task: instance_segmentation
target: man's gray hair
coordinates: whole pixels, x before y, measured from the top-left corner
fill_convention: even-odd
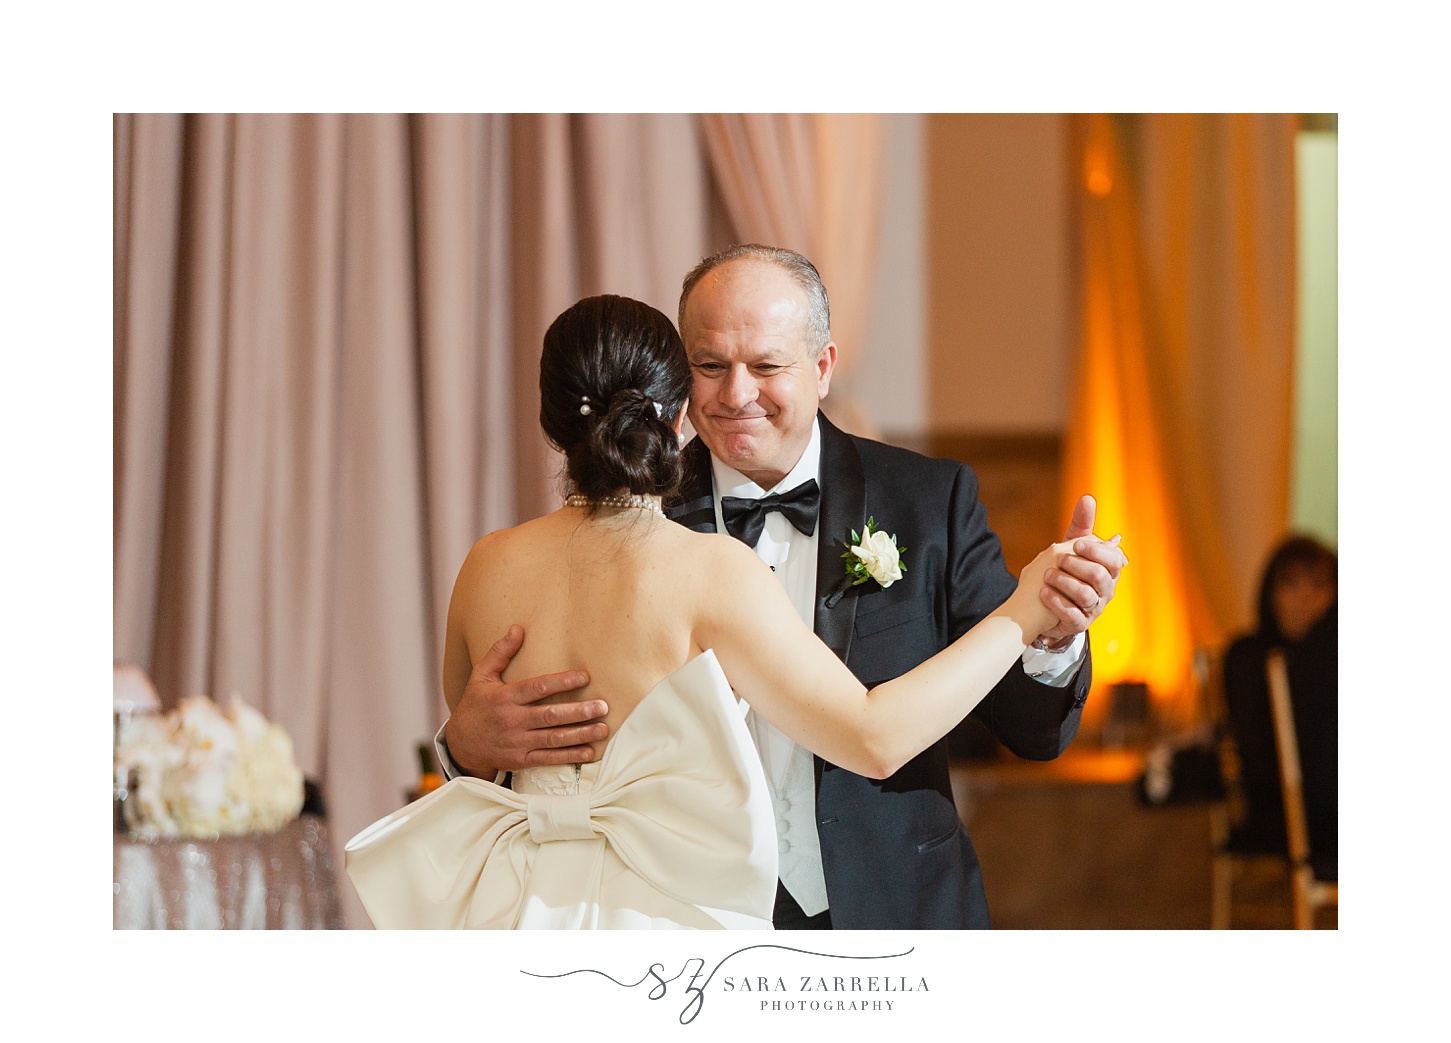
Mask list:
[[[702,260],[685,277],[679,302],[678,323],[680,331],[684,335],[684,316],[687,299],[700,280],[714,269],[737,260],[748,258],[772,264],[784,271],[803,292],[807,302],[807,314],[804,332],[811,357],[815,360],[831,339],[828,295],[817,269],[805,256],[788,249],[751,243],[732,246]]]

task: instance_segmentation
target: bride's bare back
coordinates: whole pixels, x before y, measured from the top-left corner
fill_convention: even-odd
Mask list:
[[[699,562],[703,546],[730,538],[691,532],[645,509],[605,510],[590,518],[582,509],[566,508],[518,527],[493,533],[478,542],[461,569],[450,608],[445,656],[445,694],[451,710],[463,693],[471,667],[512,624],[522,624],[526,640],[504,675],[506,682],[563,670],[587,670],[591,683],[583,689],[542,701],[606,700],[610,709],[604,720],[612,734],[655,684],[703,651],[694,638],[692,556]]]
[[[838,658],[805,626],[770,571],[751,550],[729,536],[694,533],[646,510],[605,510],[591,517],[576,507],[480,539],[462,567],[450,606],[445,651],[445,694],[451,710],[462,696],[472,666],[512,624],[521,624],[527,637],[505,674],[506,681],[570,670],[588,671],[590,685],[555,700],[604,699],[610,707],[604,720],[613,734],[655,684],[709,647],[738,695],[791,738],[834,763],[865,775],[884,778],[960,720],[1054,617],[1036,597],[1044,572],[1067,548],[1049,548],[1025,570],[1019,592],[946,651],[868,693]]]

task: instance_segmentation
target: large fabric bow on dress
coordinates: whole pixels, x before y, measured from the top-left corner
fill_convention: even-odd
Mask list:
[[[346,870],[376,928],[769,928],[777,875],[774,818],[759,760],[727,681],[712,652],[706,651],[657,684],[615,732],[598,763],[583,765],[578,794],[567,793],[576,770],[571,766],[525,772],[515,784],[555,792],[516,792],[479,779],[458,778],[362,831],[346,846]]]

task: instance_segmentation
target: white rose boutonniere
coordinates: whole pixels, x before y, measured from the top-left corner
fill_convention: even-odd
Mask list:
[[[879,531],[864,535],[861,542],[851,548],[851,553],[859,559],[867,574],[884,588],[888,587],[901,578],[900,551],[890,535]]]
[[[853,529],[848,550],[842,556],[847,563],[846,570],[853,586],[874,580],[884,589],[901,579],[905,569],[900,558],[904,548],[897,545],[895,536],[875,529],[875,518],[869,518],[860,537]]]

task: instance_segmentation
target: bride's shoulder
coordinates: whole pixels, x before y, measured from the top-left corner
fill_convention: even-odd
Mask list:
[[[523,525],[493,531],[478,538],[470,549],[466,557],[466,563],[497,554],[518,543]]]
[[[741,541],[727,534],[711,532],[698,532],[675,526],[680,534],[679,538],[694,554],[728,562],[750,560],[761,562],[756,553]]]
[[[543,518],[529,520],[518,525],[493,531],[477,539],[468,552],[462,566],[462,571],[467,572],[480,569],[496,570],[518,556],[534,553],[540,543],[547,538],[547,527],[540,524]]]
[[[737,588],[743,593],[747,593],[761,583],[775,583],[770,569],[751,548],[730,535],[717,533],[702,533],[683,530],[682,546],[690,566],[689,575],[718,595]]]

